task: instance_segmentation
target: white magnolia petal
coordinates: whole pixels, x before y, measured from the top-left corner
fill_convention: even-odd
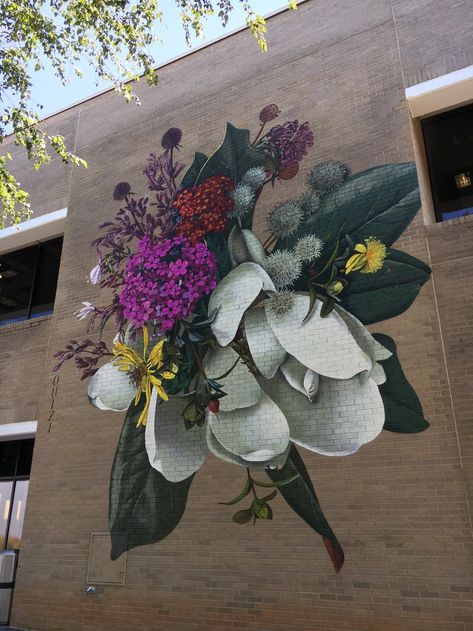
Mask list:
[[[113,361],[106,364],[99,369],[91,379],[88,386],[88,396],[91,403],[100,409],[119,411],[127,410],[131,402],[134,398],[136,394],[137,388],[131,383],[128,372],[120,371]]]
[[[313,402],[316,396],[319,387],[320,381],[320,376],[312,370],[307,369],[304,379],[303,384],[307,397],[310,402]]]
[[[205,357],[204,364],[205,373],[208,378],[215,380],[222,385],[222,390],[227,393],[220,401],[220,410],[225,412],[254,405],[257,403],[260,397],[260,386],[255,378],[233,349],[227,346],[209,350]],[[233,369],[225,378],[219,378],[223,375],[238,361]]]
[[[255,461],[266,461],[284,452],[287,448],[289,441],[289,428],[285,417],[279,408],[262,390],[261,397],[256,405],[228,412],[221,411],[217,414],[208,413],[208,420],[219,443],[227,450],[246,460]]]
[[[186,430],[182,416],[182,411],[185,404],[183,399],[171,398],[159,405],[156,391],[153,387],[148,414],[145,435],[145,441],[146,449],[151,466],[164,475],[166,479],[172,482],[178,482],[187,478],[197,471],[204,463],[207,451],[205,428],[196,426]]]
[[[266,253],[264,247],[254,233],[250,230],[241,228],[235,224],[230,233],[228,239],[228,246],[230,259],[233,267],[246,262],[253,262],[263,267],[266,259]]]
[[[386,375],[384,369],[381,364],[380,364],[376,362],[373,366],[370,377],[377,385],[380,385],[386,382]]]
[[[281,467],[285,464],[290,451],[291,443],[288,444],[288,446],[284,452],[266,461],[262,461],[258,462],[246,460],[236,455],[225,449],[217,439],[214,434],[209,423],[207,423],[206,435],[207,437],[207,445],[210,452],[218,458],[223,461],[238,465],[244,467],[260,468],[263,469],[267,467]]]
[[[211,326],[212,330],[220,345],[227,346],[234,338],[244,313],[259,294],[261,290],[275,291],[274,285],[270,278],[260,265],[250,262],[240,264],[234,269],[217,285],[210,298],[208,311],[209,315],[217,309],[217,314]]]
[[[353,337],[340,315],[333,310],[327,317],[322,318],[319,314],[323,303],[317,299],[310,318],[304,322],[308,312],[310,303],[309,295],[304,294],[296,294],[291,308],[285,315],[276,315],[266,306],[266,313],[268,321],[282,346],[292,355],[308,368],[319,374],[332,378],[347,379],[363,371],[371,369],[371,360],[362,350]]]
[[[315,452],[325,455],[340,456],[354,453],[364,444],[373,440],[382,431],[385,416],[383,402],[377,386],[370,378],[362,385],[358,376],[348,380],[341,380],[321,377],[319,387],[315,401],[311,403],[289,386],[279,372],[273,380],[261,384],[263,388],[284,412],[289,423],[292,441]]]
[[[337,304],[334,308],[344,321],[353,336],[363,351],[371,358],[373,362],[377,360],[384,360],[389,358],[392,354],[391,352],[379,343],[356,317]]]
[[[271,379],[274,375],[286,356],[286,351],[279,343],[267,321],[265,310],[262,308],[254,308],[246,312],[244,321],[246,337],[251,354],[256,366],[262,375],[267,379]]]
[[[298,361],[292,356],[288,355],[280,368],[281,372],[290,386],[306,396],[306,392],[304,386],[304,380],[307,368]]]

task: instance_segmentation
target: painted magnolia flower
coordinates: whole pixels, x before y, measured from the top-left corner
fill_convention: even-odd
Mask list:
[[[206,355],[206,373],[210,379],[225,373],[238,357],[230,345],[239,329],[243,326],[257,377],[241,361],[220,383],[228,395],[221,400],[219,414],[208,413],[208,447],[217,456],[245,466],[283,464],[291,441],[318,453],[337,456],[352,454],[380,433],[384,423],[384,408],[378,386],[385,381],[384,372],[378,361],[389,357],[391,353],[377,342],[356,318],[338,306],[326,317],[320,317],[322,303],[317,300],[310,317],[306,319],[310,302],[308,294],[294,293],[291,307],[281,314],[276,313],[267,298],[255,305],[255,299],[263,292],[273,295],[274,285],[265,271],[255,263],[248,262],[237,266],[217,287],[210,298],[209,313],[217,308],[217,315],[211,326],[220,347]]]
[[[137,427],[146,424],[152,393],[159,395],[160,399],[167,401],[168,397],[162,385],[163,380],[174,379],[177,372],[177,366],[172,363],[166,367],[163,358],[165,339],[160,340],[149,350],[149,334],[146,325],[143,329],[143,334],[137,337],[134,344],[128,343],[115,342],[113,349],[114,359],[100,368],[89,383],[88,394],[90,402],[98,408],[107,410],[122,411],[127,409],[132,401],[137,405],[142,395],[145,394],[145,405],[137,423]]]

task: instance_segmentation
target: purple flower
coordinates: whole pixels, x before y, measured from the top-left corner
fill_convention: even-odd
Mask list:
[[[204,243],[191,244],[186,238],[180,236],[162,240],[155,243],[146,237],[140,241],[138,252],[127,259],[124,277],[124,286],[119,296],[125,318],[129,319],[134,326],[140,327],[149,321],[158,322],[162,332],[172,329],[177,321],[189,317],[201,297],[210,294],[216,286],[217,264],[214,256]]]
[[[307,149],[314,144],[314,136],[307,122],[300,124],[298,120],[293,120],[274,127],[261,139],[261,144],[267,145],[270,149],[274,150],[279,157],[279,168],[282,169],[288,165],[296,163],[302,160],[307,153]]]
[[[80,320],[87,318],[89,315],[95,311],[95,307],[89,302],[81,302],[84,306],[80,309],[78,311],[74,312],[74,315]]]
[[[91,270],[89,275],[90,281],[93,284],[98,284],[101,282],[102,276],[101,268],[100,264],[98,264]]]

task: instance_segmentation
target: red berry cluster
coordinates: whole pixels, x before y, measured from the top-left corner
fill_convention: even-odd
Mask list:
[[[228,226],[228,214],[233,210],[234,202],[229,193],[235,188],[231,178],[224,176],[212,176],[205,180],[202,184],[194,186],[179,193],[173,203],[173,207],[177,209],[182,220],[176,227],[176,234],[185,237],[193,244],[197,243],[207,234],[211,232],[224,232]]]

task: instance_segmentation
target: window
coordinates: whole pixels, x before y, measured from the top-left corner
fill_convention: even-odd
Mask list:
[[[437,221],[441,221],[473,213],[473,104],[448,111],[422,120],[422,128],[433,200]]]
[[[20,549],[31,465],[34,443],[34,439],[18,440],[0,442],[0,550],[9,549]]]
[[[57,238],[26,248],[5,254],[0,254],[0,324],[4,324],[48,314],[53,311],[62,247],[62,238]]]

